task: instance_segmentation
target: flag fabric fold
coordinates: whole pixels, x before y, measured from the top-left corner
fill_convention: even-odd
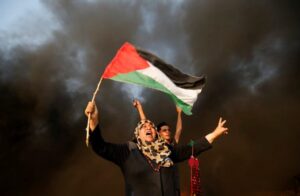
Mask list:
[[[191,115],[192,106],[196,102],[198,94],[200,93],[205,84],[205,77],[203,76],[199,77],[193,76],[183,73],[171,65],[166,63],[156,56],[148,52],[138,49],[129,43],[125,43],[119,50],[116,55],[109,64],[105,70],[102,77],[106,79],[111,79],[117,81],[135,84],[154,89],[164,92],[170,95],[176,105],[180,107],[185,114]]]

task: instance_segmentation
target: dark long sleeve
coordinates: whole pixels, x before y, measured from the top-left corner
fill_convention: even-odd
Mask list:
[[[123,144],[115,144],[104,141],[103,136],[102,138],[101,131],[99,125],[98,125],[93,132],[90,132],[90,135],[89,142],[96,153],[105,159],[113,162],[118,165],[121,165],[127,158],[130,152],[127,143]]]
[[[192,147],[189,145],[176,145],[172,150],[170,157],[175,163],[178,162],[184,161],[188,159],[189,159],[192,154]],[[198,140],[195,141],[194,148],[194,156],[198,156],[201,153],[211,148],[212,148],[212,146],[207,140],[205,137],[203,137]]]

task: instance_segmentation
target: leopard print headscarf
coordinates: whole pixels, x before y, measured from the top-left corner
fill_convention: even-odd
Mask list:
[[[155,129],[156,131],[156,126],[149,120],[141,120],[137,125],[137,126],[134,133],[137,140],[137,144],[138,148],[142,151],[142,153],[152,161],[156,162],[156,164],[162,167],[169,167],[173,165],[173,161],[168,157],[171,153],[171,152],[166,143],[164,139],[157,133],[156,139],[152,142],[148,142],[140,140],[139,131],[145,123],[150,123]]]

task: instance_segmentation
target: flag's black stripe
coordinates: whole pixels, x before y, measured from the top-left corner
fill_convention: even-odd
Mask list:
[[[173,81],[173,83],[179,87],[187,89],[200,89],[204,87],[206,81],[205,76],[195,77],[197,76],[191,76],[181,72],[173,66],[169,64],[168,64],[158,57],[150,53],[140,49],[137,49],[138,54],[143,58],[153,64],[153,65],[159,69]]]

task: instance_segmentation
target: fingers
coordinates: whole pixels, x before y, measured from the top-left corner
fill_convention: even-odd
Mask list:
[[[225,119],[223,122],[221,122],[222,127],[226,122],[226,121]]]
[[[222,120],[222,116],[221,118],[220,116],[218,124],[221,124]]]
[[[88,104],[85,110],[85,114],[88,116],[90,114],[94,112],[95,108],[95,103],[90,101],[89,103],[88,101]]]
[[[223,121],[221,116],[219,119],[218,125],[221,126],[223,126],[226,122],[226,120]]]
[[[133,106],[136,107],[137,106],[137,102],[134,98],[133,102]]]
[[[224,125],[226,122],[226,120],[223,120],[222,117],[219,118],[218,127],[222,128],[222,130],[223,134],[227,135],[229,132],[228,133],[228,128],[224,127]]]
[[[139,105],[140,105],[140,104],[139,100],[135,99],[133,101],[133,106],[136,107]]]
[[[229,131],[228,133],[228,128],[224,128],[223,130],[225,131],[223,133],[226,135],[228,135]]]
[[[178,113],[182,112],[182,109],[178,106],[176,104],[176,110]]]

